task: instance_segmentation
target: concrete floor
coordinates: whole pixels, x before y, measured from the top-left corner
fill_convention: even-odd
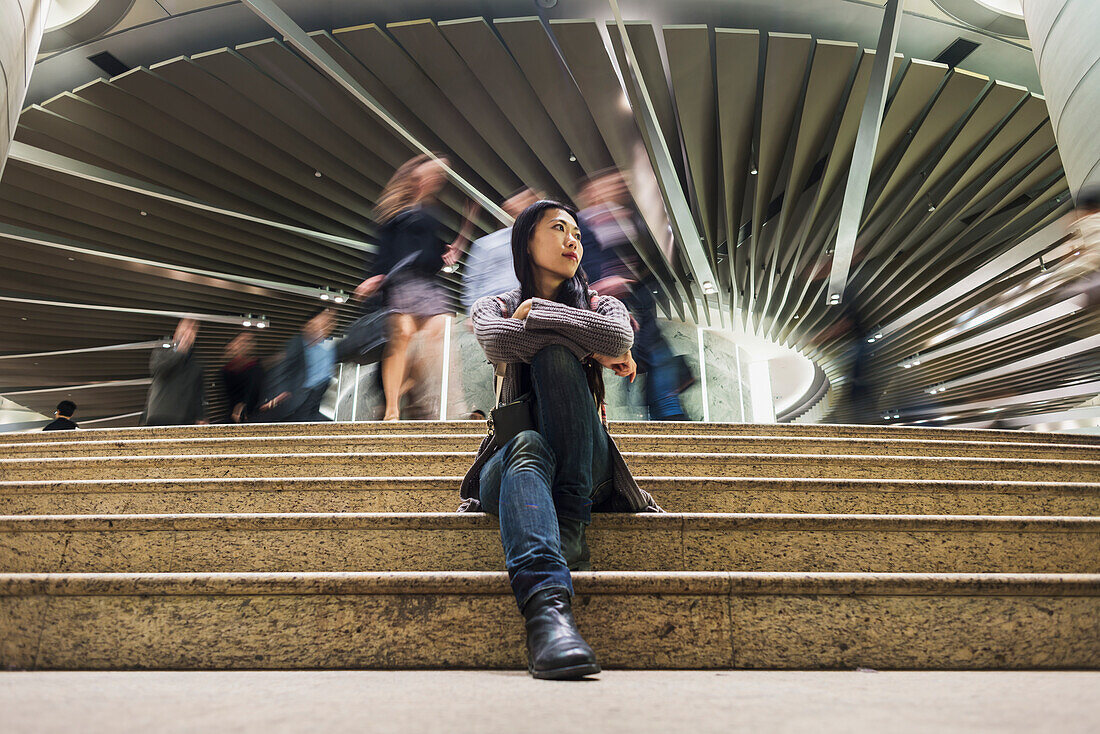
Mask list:
[[[0,731],[9,734],[61,732],[263,732],[463,732],[527,734],[538,732],[729,732],[739,727],[752,732],[950,731],[969,732],[1100,732],[1100,672],[749,672],[735,671],[639,672],[611,671],[583,683],[538,682],[519,672],[485,671],[445,672],[16,672],[0,673]]]

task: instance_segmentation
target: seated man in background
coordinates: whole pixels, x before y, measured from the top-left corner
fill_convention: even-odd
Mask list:
[[[79,428],[72,419],[77,407],[75,403],[69,400],[64,400],[59,403],[55,412],[55,420],[45,426],[42,430],[46,431],[63,430],[71,430]]]

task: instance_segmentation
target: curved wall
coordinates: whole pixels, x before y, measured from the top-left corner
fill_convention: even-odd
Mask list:
[[[1100,137],[1096,133],[1096,117],[1100,104],[1100,3],[1095,0],[1023,0],[1024,15],[1051,121],[1070,188],[1075,195],[1085,183],[1100,183]]]
[[[32,71],[41,41],[49,7],[49,0],[0,0],[0,78],[0,97],[3,101],[3,108],[0,112],[0,176],[2,176],[9,149],[28,88]]]

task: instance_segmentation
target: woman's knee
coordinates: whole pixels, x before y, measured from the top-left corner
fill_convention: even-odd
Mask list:
[[[551,373],[556,374],[583,374],[581,363],[573,352],[563,345],[551,345],[540,350],[534,357],[532,361],[532,369],[539,374]]]
[[[536,430],[525,430],[517,434],[505,447],[506,463],[511,469],[520,465],[537,465],[551,475],[553,474],[555,459],[553,452],[545,438]]]
[[[395,314],[391,319],[388,325],[388,339],[392,342],[408,342],[417,331],[416,323],[411,316],[404,314]]]

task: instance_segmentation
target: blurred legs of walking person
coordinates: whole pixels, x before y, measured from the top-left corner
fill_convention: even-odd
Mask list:
[[[419,318],[410,314],[398,313],[392,317],[389,342],[382,362],[382,379],[386,405],[383,420],[398,420],[401,416],[401,401],[406,395],[413,400],[407,411],[421,419],[437,419],[439,415],[439,403],[445,396],[434,397],[439,388],[435,385],[441,382],[442,348],[446,326],[446,316],[442,314]]]
[[[410,314],[399,313],[392,315],[388,342],[382,361],[381,369],[385,406],[384,421],[400,420],[400,402],[408,371],[410,342],[417,330],[416,318]]]
[[[650,420],[689,420],[678,396],[695,381],[691,375],[685,380],[682,359],[675,355],[661,331],[656,314],[656,305],[647,286],[636,284],[623,300],[639,325],[635,338],[634,355],[646,375],[645,391]]]

